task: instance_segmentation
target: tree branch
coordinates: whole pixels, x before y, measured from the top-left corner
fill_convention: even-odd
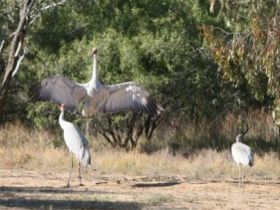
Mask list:
[[[44,7],[41,8],[40,11],[43,11],[57,6],[65,4],[67,0],[62,0],[62,1],[55,3],[53,3]]]
[[[25,48],[23,53],[22,54],[19,58],[17,62],[16,66],[12,74],[12,77],[14,77],[17,73],[20,65],[22,61],[26,54],[27,50],[27,48]]]
[[[0,47],[0,56],[4,47],[4,45],[6,41],[5,39],[3,40],[2,41]]]
[[[22,43],[20,42],[23,42],[26,31],[26,25],[28,25],[28,18],[27,18],[30,13],[30,9],[31,9],[34,2],[33,0],[26,0],[22,10],[21,9],[21,13],[20,22],[19,23],[12,41],[7,67],[5,71],[4,80],[3,78],[2,84],[2,88],[10,83],[10,79],[16,66],[18,59],[18,57],[16,53],[19,51],[22,46]]]
[[[14,57],[18,57],[19,53],[21,49],[22,44],[22,40],[20,40],[17,47],[15,54],[14,52]]]
[[[100,129],[98,125],[96,128],[96,130],[111,144],[114,148],[116,146],[115,142],[111,141],[110,137],[106,134],[106,130],[102,127]]]
[[[53,3],[49,5],[47,5],[37,10],[37,14],[35,11],[32,15],[31,13],[31,19],[32,19],[29,24],[30,25],[32,25],[37,19],[38,18],[39,18],[41,13],[47,10],[58,6],[63,5],[65,4],[67,0],[62,0],[62,1],[55,3]]]

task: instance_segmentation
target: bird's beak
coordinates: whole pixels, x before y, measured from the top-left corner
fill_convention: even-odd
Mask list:
[[[92,56],[91,54],[92,58],[97,52],[97,48],[96,47],[92,49]]]

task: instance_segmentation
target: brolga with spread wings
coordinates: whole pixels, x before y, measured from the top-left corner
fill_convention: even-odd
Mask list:
[[[154,98],[151,97],[148,91],[132,82],[128,82],[111,85],[102,85],[98,78],[97,63],[97,50],[95,47],[92,52],[93,64],[92,79],[86,83],[77,83],[61,75],[51,76],[32,86],[29,93],[32,101],[49,101],[64,105],[66,110],[73,112],[77,112],[80,105],[82,108],[81,114],[85,117],[90,117],[97,113],[113,113],[133,111],[133,112],[146,113],[150,115],[158,115],[164,110],[162,106],[156,102]]]

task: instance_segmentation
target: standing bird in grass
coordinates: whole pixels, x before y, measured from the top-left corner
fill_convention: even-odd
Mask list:
[[[73,153],[79,160],[79,176],[80,186],[83,186],[82,182],[81,171],[81,163],[84,167],[89,166],[90,166],[91,162],[91,157],[89,145],[88,141],[86,139],[80,130],[74,124],[64,120],[64,113],[65,111],[64,104],[60,105],[61,112],[59,116],[59,123],[64,132],[64,139],[67,146],[71,154],[71,165],[69,171],[69,176],[67,186],[68,187],[70,186],[70,182],[73,165]]]
[[[246,166],[250,166],[252,167],[254,163],[254,154],[250,147],[242,142],[243,140],[244,133],[243,133],[236,135],[236,142],[232,145],[231,149],[233,160],[238,164],[239,170],[239,188],[241,185],[241,165]],[[243,184],[244,186],[245,176],[245,171],[243,171]]]

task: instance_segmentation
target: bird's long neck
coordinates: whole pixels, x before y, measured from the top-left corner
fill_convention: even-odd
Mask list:
[[[243,134],[239,134],[236,138],[236,142],[242,142],[243,138]]]
[[[63,110],[61,110],[61,112],[59,116],[59,123],[62,128],[64,128],[66,123],[66,121],[64,119],[64,115],[65,111]]]
[[[93,56],[93,62],[92,73],[92,77],[89,84],[89,90],[91,90],[99,88],[100,84],[98,77],[97,64],[97,56],[95,53]]]

